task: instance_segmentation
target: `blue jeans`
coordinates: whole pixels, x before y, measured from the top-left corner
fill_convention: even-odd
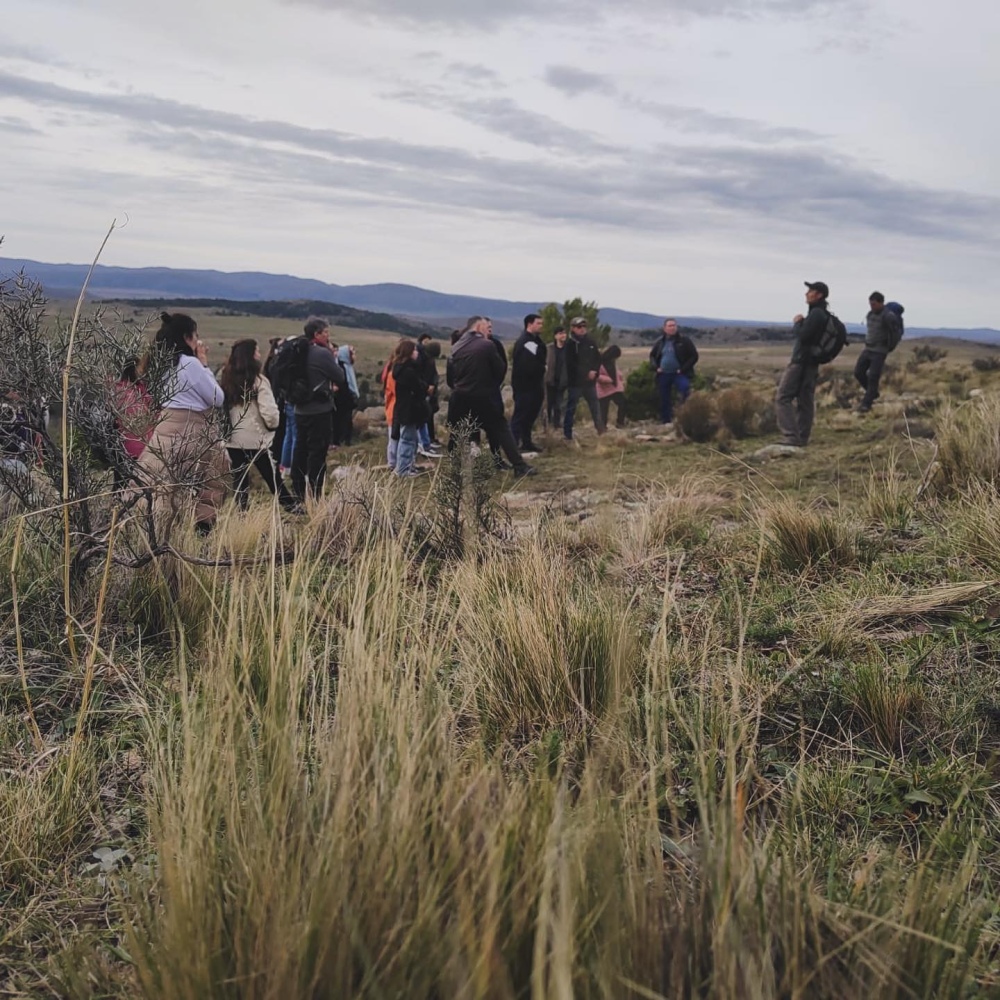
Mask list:
[[[395,475],[400,476],[406,475],[414,470],[418,438],[418,425],[401,425],[395,467]]]
[[[673,392],[675,388],[681,402],[686,400],[690,391],[690,381],[688,377],[678,372],[665,373],[661,372],[656,374],[656,382],[660,397],[660,408],[661,422],[665,424],[673,422]]]
[[[431,442],[431,438],[428,426],[425,423],[418,428],[419,445],[426,450],[429,446]]]
[[[280,467],[291,470],[297,436],[297,426],[294,405],[286,403],[284,408],[286,420],[285,431],[280,459]]]

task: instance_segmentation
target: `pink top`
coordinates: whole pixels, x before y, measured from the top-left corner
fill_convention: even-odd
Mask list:
[[[612,395],[618,392],[624,392],[624,377],[620,368],[616,365],[616,378],[613,380],[603,365],[599,369],[597,380],[596,393],[598,398],[604,398]]]
[[[129,456],[136,459],[140,456],[156,424],[152,398],[141,383],[134,383],[123,379],[115,384],[114,388],[121,432],[125,449]]]

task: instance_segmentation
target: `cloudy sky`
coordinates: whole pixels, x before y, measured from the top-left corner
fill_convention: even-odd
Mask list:
[[[911,325],[1000,326],[995,286],[1000,268],[1000,132],[994,122],[1000,72],[1000,5],[993,0],[574,0],[91,0],[0,0],[0,168],[4,182],[0,254],[56,262],[89,261],[113,217],[128,224],[113,236],[104,263],[272,271],[342,283],[400,281],[449,292],[544,301],[580,294],[609,306],[681,314],[782,320],[800,308],[804,279],[828,281],[833,305],[847,319],[860,319],[874,287],[905,303]]]

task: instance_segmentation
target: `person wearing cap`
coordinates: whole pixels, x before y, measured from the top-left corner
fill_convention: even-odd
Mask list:
[[[570,334],[566,346],[566,363],[569,386],[563,427],[565,440],[573,440],[573,430],[577,405],[582,397],[586,401],[598,434],[603,434],[605,430],[597,397],[596,382],[601,364],[601,353],[596,343],[587,332],[587,321],[583,316],[577,316],[570,322]]]
[[[671,425],[673,414],[673,394],[675,390],[682,403],[687,399],[694,374],[694,367],[698,360],[698,351],[690,338],[680,333],[676,319],[669,318],[664,321],[663,332],[650,351],[650,361],[655,371],[656,383],[660,398],[661,422],[665,425]]]
[[[777,422],[783,436],[782,445],[804,448],[810,438],[815,412],[815,393],[819,364],[814,360],[815,348],[829,322],[828,303],[829,287],[823,282],[805,282],[807,289],[805,296],[808,307],[807,315],[797,314],[793,320],[795,343],[790,362],[781,379],[777,390],[775,407]]]
[[[854,376],[864,391],[864,396],[857,408],[858,412],[864,413],[870,411],[873,403],[879,396],[879,385],[887,356],[900,338],[900,319],[893,310],[885,308],[885,296],[876,290],[869,297],[870,309],[866,317],[867,331],[864,348],[855,366]]]
[[[548,428],[557,428],[562,424],[563,403],[568,387],[568,379],[566,367],[566,345],[568,334],[564,327],[558,325],[553,332],[553,341],[547,351],[545,380],[546,396],[546,415]]]

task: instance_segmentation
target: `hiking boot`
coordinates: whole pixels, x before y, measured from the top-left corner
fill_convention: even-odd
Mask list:
[[[543,451],[542,447],[531,441],[528,442],[521,448],[522,454],[528,452],[537,454]]]
[[[526,463],[519,466],[514,469],[514,474],[517,479],[525,477],[536,476],[538,473],[537,469]]]

